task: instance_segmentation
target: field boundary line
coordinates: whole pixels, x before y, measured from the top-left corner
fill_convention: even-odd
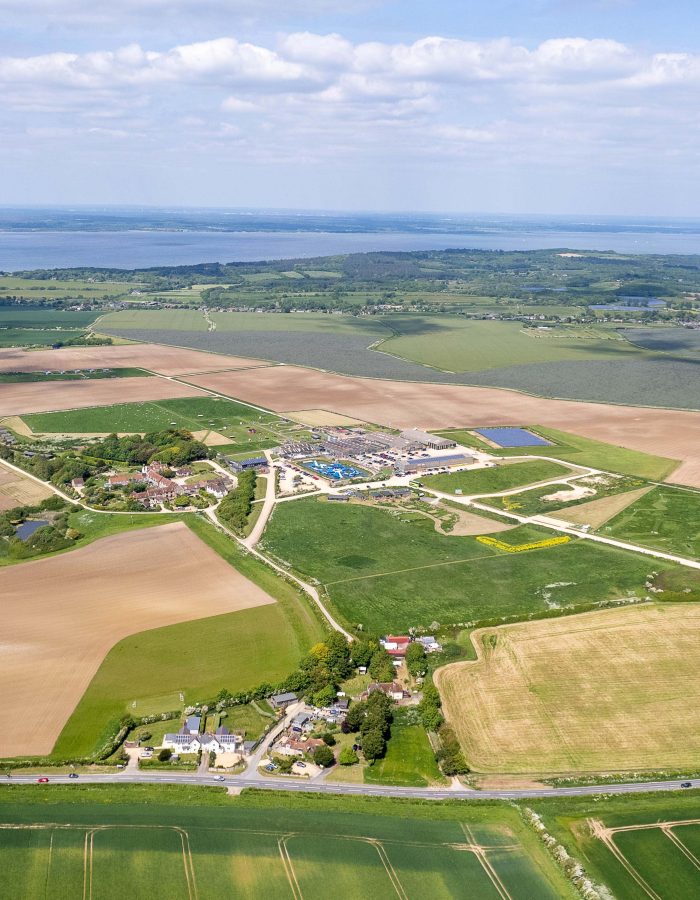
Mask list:
[[[173,830],[178,833],[181,841],[183,858],[183,864],[188,893],[190,900],[197,900],[198,896],[195,877],[188,832],[181,828],[174,826]]]
[[[665,828],[665,827],[672,828],[688,825],[700,825],[700,818],[692,818],[694,819],[678,820],[661,822],[645,823],[614,827],[605,829],[608,834],[613,835],[624,832],[638,830]]]
[[[454,565],[491,558],[495,558],[503,554],[493,553],[462,559],[429,564],[386,572],[376,573],[328,582],[323,583],[325,587],[344,583],[373,578],[387,577],[407,572],[414,571],[436,567]]]
[[[676,847],[685,855],[696,869],[700,870],[700,861],[682,841],[673,830],[672,826],[662,826],[661,830],[664,835],[671,840]]]
[[[588,823],[594,836],[602,842],[638,885],[652,900],[664,900],[645,880],[616,845],[613,838],[616,831],[626,831],[635,830],[634,825],[628,828],[612,829],[607,828],[601,820],[589,819]],[[655,826],[642,826],[643,828]]]
[[[287,842],[291,837],[295,836],[295,833],[289,833],[281,836],[278,840],[278,847],[287,878],[294,898],[294,900],[303,900],[303,896],[292,862],[287,846]]]
[[[52,828],[51,832],[49,844],[49,851],[47,864],[46,868],[45,889],[45,896],[48,897],[49,884],[50,880],[50,875],[52,859],[54,832]]]
[[[465,823],[460,823],[461,828],[473,848],[472,852],[474,853],[486,874],[491,881],[498,894],[505,900],[512,900],[511,896],[498,874],[488,859],[483,847],[476,842],[469,826]]]

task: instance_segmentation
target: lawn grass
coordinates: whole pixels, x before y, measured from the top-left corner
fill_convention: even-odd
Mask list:
[[[519,487],[573,474],[571,469],[567,466],[547,460],[533,460],[522,462],[498,465],[490,468],[478,469],[425,476],[421,476],[420,481],[423,486],[445,492],[453,493],[459,490],[465,494],[484,494],[504,491]]]
[[[553,446],[537,446],[525,448],[504,448],[496,450],[464,429],[451,429],[434,433],[452,439],[466,446],[470,446],[505,457],[526,454],[534,456],[547,456],[581,465],[650,480],[663,480],[680,465],[678,461],[637,451],[554,429],[540,426],[525,426],[530,430],[552,442]]]
[[[616,600],[647,596],[646,582],[652,570],[678,572],[676,591],[693,572],[625,551],[578,539],[559,546],[512,554],[482,544],[474,538],[439,534],[428,519],[406,522],[382,509],[353,504],[337,505],[307,499],[278,505],[265,532],[264,545],[275,557],[324,585],[331,603],[342,619],[351,624],[361,623],[366,631],[378,634],[419,625],[473,623],[556,614]],[[553,532],[527,525],[506,532],[509,545],[549,539]]]
[[[220,723],[225,727],[234,732],[244,732],[247,740],[256,740],[265,732],[276,719],[275,715],[263,716],[253,704],[232,707],[226,710],[226,714]],[[267,705],[264,701],[258,701],[258,707],[264,710]]]
[[[438,769],[434,754],[424,728],[417,724],[410,724],[406,710],[398,709],[395,713],[391,729],[391,737],[388,742],[385,756],[364,769],[364,782],[370,784],[385,784],[416,787],[422,787],[432,784],[443,784],[447,782]]]
[[[602,534],[669,553],[700,560],[700,492],[657,486],[608,522],[601,530]]]
[[[440,900],[464,895],[497,900],[490,874],[475,854],[462,848],[472,835],[495,856],[505,840],[517,850],[517,860],[496,859],[493,866],[512,900],[525,900],[522,883],[540,900],[573,900],[575,893],[531,829],[527,828],[512,804],[406,802],[376,798],[295,796],[256,791],[232,799],[221,789],[176,787],[78,785],[37,788],[4,787],[0,797],[0,820],[9,827],[0,829],[0,858],[18,896],[70,897],[87,895],[98,897],[187,897],[187,875],[199,896],[209,892],[223,897],[286,898],[293,895],[290,880],[301,886],[305,898],[322,900],[328,894],[329,878],[345,898],[395,895],[388,867],[405,896],[426,896]]]

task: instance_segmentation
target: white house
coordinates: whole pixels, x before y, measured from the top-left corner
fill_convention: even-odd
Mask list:
[[[418,643],[420,643],[426,653],[435,652],[439,652],[442,648],[439,642],[438,643],[434,636],[421,636],[416,639]]]
[[[197,753],[201,750],[204,753],[242,752],[243,746],[243,740],[242,735],[232,734],[225,727],[220,727],[216,733],[192,734],[183,729],[177,733],[169,733],[165,735],[161,747],[179,753]]]

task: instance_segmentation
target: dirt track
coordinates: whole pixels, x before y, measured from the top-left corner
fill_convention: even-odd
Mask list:
[[[126,378],[90,379],[75,381],[63,381],[0,384],[0,416],[20,415],[28,413],[109,405],[117,403],[156,400],[202,395],[197,389],[181,383],[154,376]]]
[[[278,411],[324,408],[367,421],[399,428],[420,427],[431,429],[458,426],[515,425],[527,424],[553,427],[614,444],[683,461],[668,480],[700,488],[700,412],[652,409],[539,398],[503,389],[387,381],[339,376],[292,366],[278,366],[238,372],[224,372],[187,378],[191,382]]]
[[[165,375],[172,375],[265,365],[258,360],[212,354],[206,352],[154,344],[134,344],[97,347],[73,347],[51,350],[28,351],[17,348],[0,349],[0,372],[19,371],[66,370],[80,368],[143,368]]]
[[[23,563],[0,569],[0,592],[3,621],[0,648],[0,704],[5,711],[24,710],[18,722],[0,732],[0,756],[47,755],[109,649],[123,637],[149,629],[276,602],[272,598],[230,566],[180,522],[107,537],[75,551],[39,561]]]

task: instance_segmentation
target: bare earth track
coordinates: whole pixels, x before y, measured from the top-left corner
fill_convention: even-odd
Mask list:
[[[667,480],[700,488],[700,416],[698,412],[622,406],[540,398],[503,389],[403,382],[342,376],[291,366],[276,366],[252,370],[203,375],[187,378],[190,383],[280,412],[323,408],[366,421],[399,428],[418,427],[435,429],[485,425],[520,425],[528,423],[551,427],[627,448],[680,460],[681,464]]]
[[[0,569],[0,593],[3,625],[0,647],[0,704],[4,708],[29,710],[19,723],[0,732],[0,757],[49,754],[61,730],[110,648],[122,638],[149,629],[272,603],[274,599],[230,566],[180,522],[103,538],[83,548],[50,558]]]

